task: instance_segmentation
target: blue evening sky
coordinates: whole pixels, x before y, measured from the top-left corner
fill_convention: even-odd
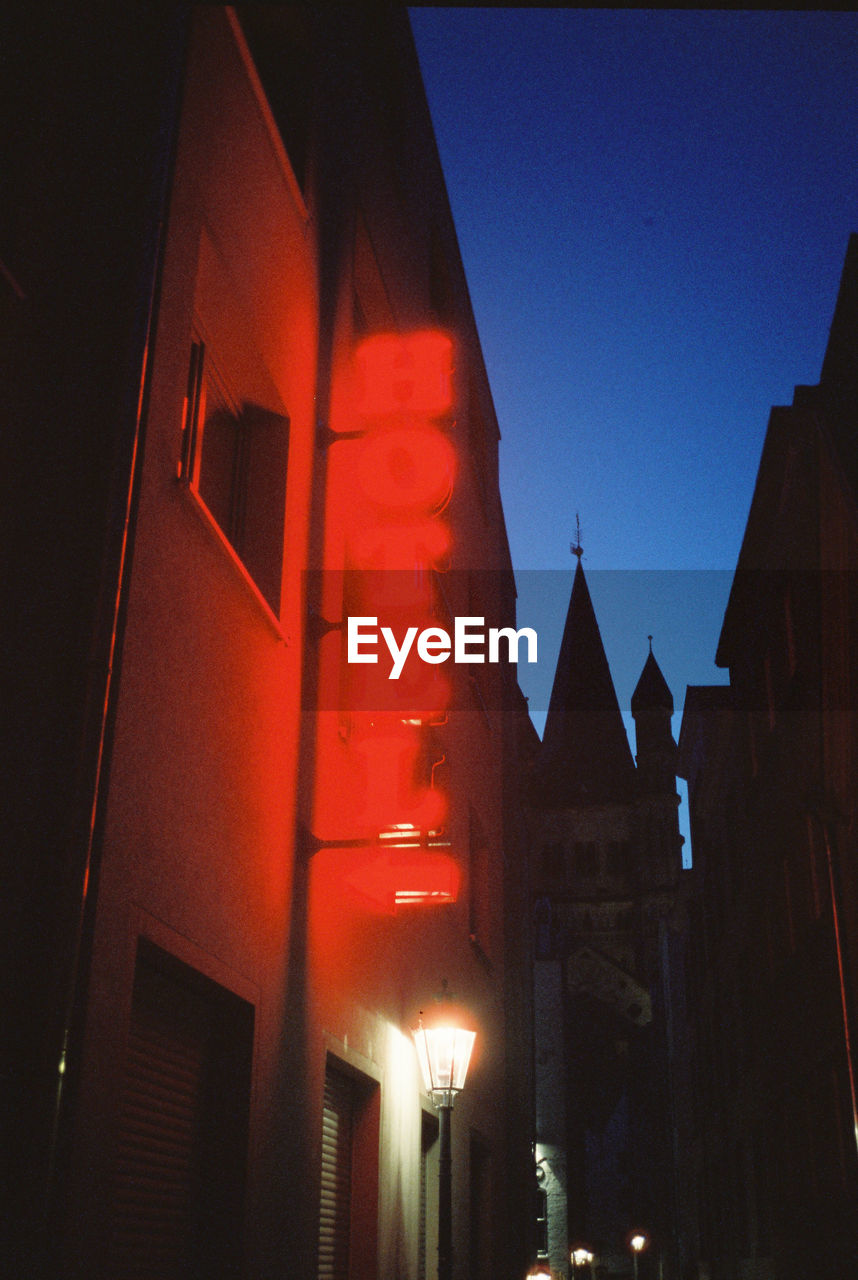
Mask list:
[[[580,512],[585,567],[622,707],[626,708],[653,634],[655,652],[680,710],[686,684],[724,681],[713,659],[723,610],[744,531],[770,406],[791,402],[794,385],[818,380],[849,233],[858,228],[858,14],[833,12],[470,8],[416,8],[411,18],[501,431],[502,494],[519,589],[519,626],[538,621],[541,671],[519,670],[540,732],[571,583],[569,544]]]

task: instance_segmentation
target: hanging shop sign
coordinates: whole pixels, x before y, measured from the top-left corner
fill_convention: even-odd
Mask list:
[[[388,911],[407,904],[451,902],[457,897],[460,874],[447,837],[448,797],[443,779],[446,759],[437,734],[447,715],[451,687],[437,655],[456,651],[438,620],[435,575],[447,568],[452,536],[444,515],[455,486],[457,460],[453,440],[453,347],[449,336],[433,330],[401,335],[376,335],[358,346],[351,374],[350,413],[337,413],[331,431],[326,499],[325,568],[321,589],[316,787],[313,830],[319,857],[334,860],[350,890]],[[393,662],[381,661],[372,635],[385,644]]]

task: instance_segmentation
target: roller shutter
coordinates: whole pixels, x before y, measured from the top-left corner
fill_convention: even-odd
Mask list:
[[[318,1280],[349,1280],[352,1160],[355,1102],[353,1080],[330,1066],[326,1069],[323,1114],[321,1187],[319,1225]]]
[[[239,1275],[241,1226],[252,1042],[252,1010],[243,1001],[174,962],[157,963],[148,952],[138,960],[124,1069],[121,1108],[116,1132],[108,1274],[112,1280],[193,1280],[204,1275],[211,1280]]]

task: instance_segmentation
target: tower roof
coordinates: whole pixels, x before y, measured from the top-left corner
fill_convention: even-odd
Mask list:
[[[637,716],[640,712],[654,708],[661,708],[668,711],[672,716],[674,709],[674,699],[650,647],[650,651],[631,699],[631,708],[633,717]]]
[[[579,559],[575,574],[542,743],[534,773],[534,801],[552,808],[626,801],[632,797],[635,773],[633,760],[585,576]]]

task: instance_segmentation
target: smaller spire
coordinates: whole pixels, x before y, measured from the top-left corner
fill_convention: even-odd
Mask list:
[[[653,653],[652,646],[652,636],[648,636],[649,644],[649,652],[644,665],[641,676],[632,696],[631,704],[632,714],[635,718],[641,711],[657,707],[667,710],[672,714],[674,709],[673,697]]]

